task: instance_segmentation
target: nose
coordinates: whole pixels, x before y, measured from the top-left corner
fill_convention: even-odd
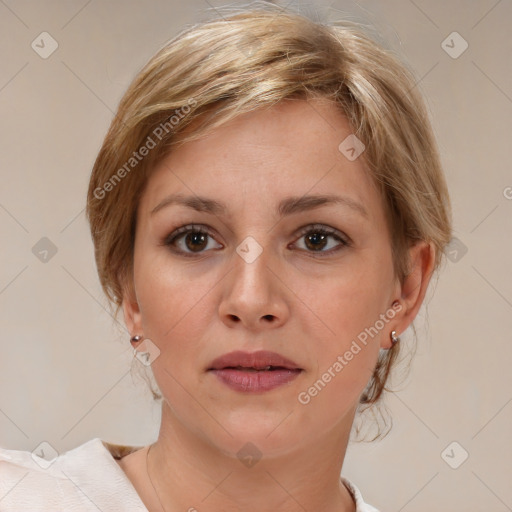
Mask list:
[[[255,260],[245,259],[237,253],[234,254],[232,262],[233,268],[222,281],[222,297],[219,307],[219,314],[223,322],[231,328],[238,326],[255,332],[260,330],[276,328],[284,324],[289,316],[289,306],[287,298],[291,293],[285,284],[275,257],[271,257],[270,250],[264,249]]]

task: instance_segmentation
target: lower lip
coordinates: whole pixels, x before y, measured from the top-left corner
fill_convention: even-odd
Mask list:
[[[269,391],[290,382],[296,378],[302,370],[294,370],[282,369],[267,371],[247,371],[232,369],[221,369],[219,370],[211,370],[222,382],[235,391],[244,392],[262,392]]]

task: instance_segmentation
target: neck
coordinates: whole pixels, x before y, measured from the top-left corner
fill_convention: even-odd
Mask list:
[[[294,512],[321,509],[325,512],[355,512],[355,506],[351,496],[339,479],[346,451],[355,409],[331,432],[326,433],[295,450],[281,453],[274,449],[271,456],[266,456],[255,446],[240,442],[241,454],[229,453],[210,443],[203,437],[185,428],[174,415],[164,400],[162,407],[162,422],[158,440],[152,446],[148,460],[149,480],[163,511],[170,512],[177,510],[217,510],[254,512],[264,510],[274,510],[282,512]]]

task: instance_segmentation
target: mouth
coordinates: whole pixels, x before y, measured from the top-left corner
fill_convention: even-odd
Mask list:
[[[220,369],[229,369],[241,371],[252,372],[270,371],[283,370],[287,370],[289,369],[281,366],[273,366],[269,365],[262,368],[247,367],[241,366],[232,367],[228,366]]]
[[[259,351],[250,353],[241,351],[236,351],[224,355],[214,360],[210,365],[207,370],[220,370],[229,369],[243,371],[265,371],[288,370],[303,370],[296,363],[287,358],[277,353],[269,351]]]
[[[296,363],[274,352],[262,351],[251,353],[237,351],[222,356],[213,361],[207,371],[213,374],[224,384],[233,390],[246,393],[258,393],[266,392],[291,382],[303,371]]]

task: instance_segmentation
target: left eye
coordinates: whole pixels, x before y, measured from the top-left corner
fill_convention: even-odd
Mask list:
[[[308,252],[325,253],[329,253],[337,251],[344,247],[349,245],[349,242],[345,239],[335,230],[321,226],[314,227],[309,227],[302,231],[298,240],[304,240],[304,244]],[[339,242],[333,245],[339,248],[332,250],[332,245],[329,244],[329,238]],[[330,250],[323,250],[327,247]]]

